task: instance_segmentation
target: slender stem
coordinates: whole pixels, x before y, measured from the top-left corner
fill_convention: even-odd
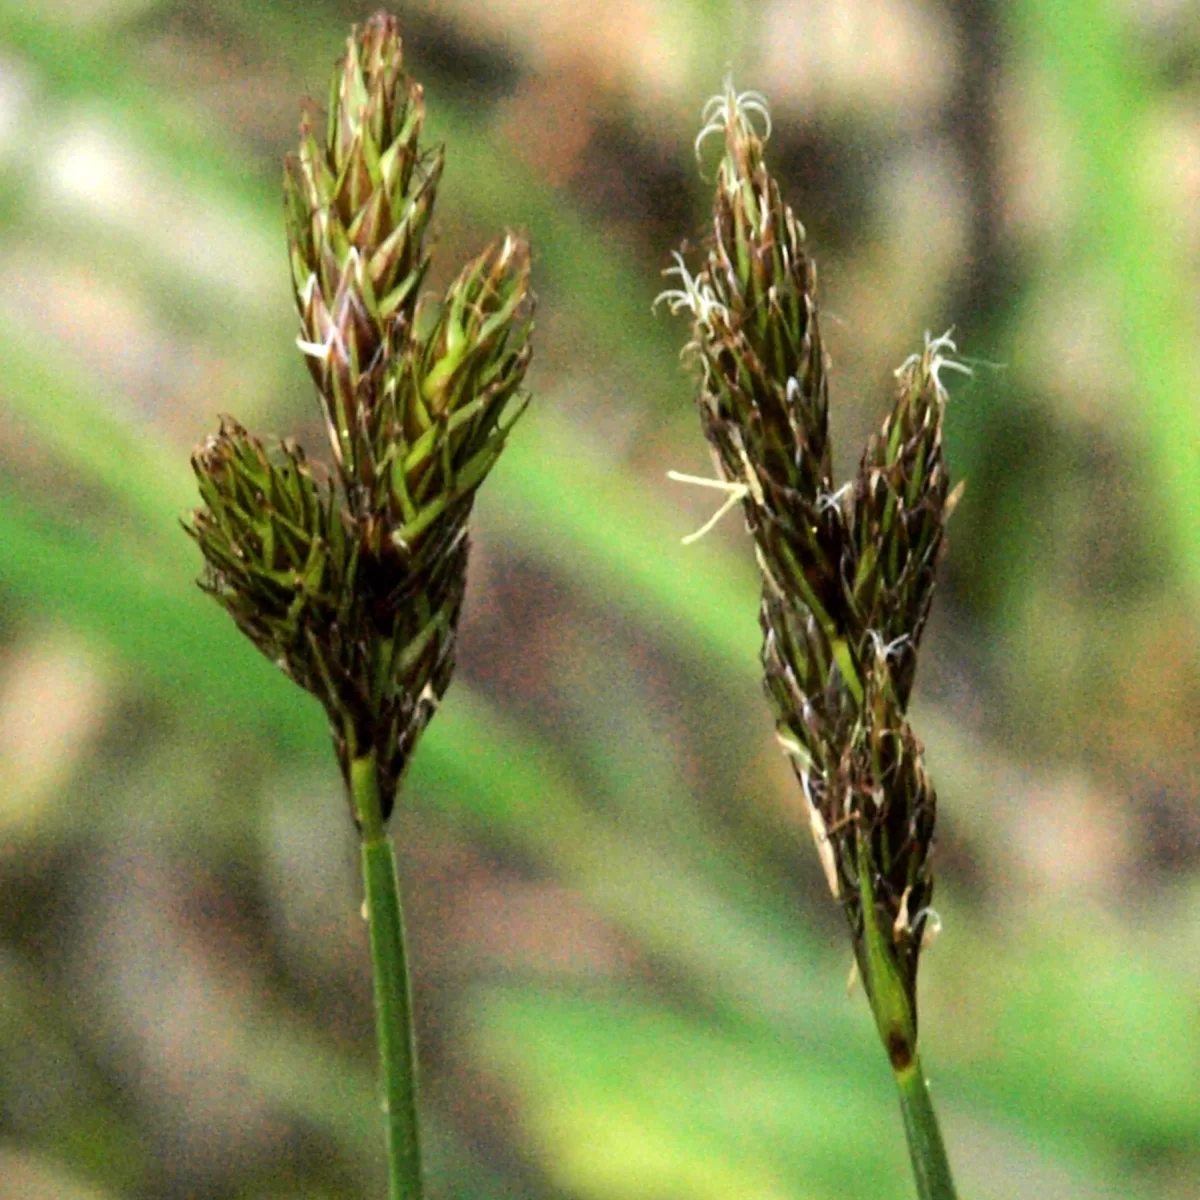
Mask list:
[[[914,1055],[908,1066],[895,1072],[911,1159],[919,1200],[957,1200],[949,1165],[939,1126],[918,1056]]]
[[[362,864],[373,971],[378,1046],[384,1078],[390,1200],[422,1200],[421,1160],[416,1105],[416,1058],[402,916],[394,853],[382,820],[377,766],[373,754],[354,759],[351,764],[351,790],[362,833]]]
[[[880,925],[875,906],[871,864],[865,837],[858,837],[857,854],[863,927],[859,963],[877,1027],[895,1075],[919,1200],[957,1200],[948,1160],[917,1051],[917,1030],[912,998],[901,974],[890,939]]]

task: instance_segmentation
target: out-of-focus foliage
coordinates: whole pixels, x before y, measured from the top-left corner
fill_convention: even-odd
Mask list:
[[[964,1196],[1189,1198],[1200,1170],[1198,776],[1200,547],[1197,325],[1200,165],[1200,22],[1188,4],[830,2],[562,4],[419,0],[397,8],[447,163],[438,228],[442,263],[463,261],[503,223],[528,229],[539,301],[533,402],[479,506],[457,680],[419,753],[395,827],[413,938],[433,1195],[602,1199],[904,1197],[911,1185],[888,1072],[861,996],[844,997],[845,945],[759,690],[754,565],[737,518],[686,549],[710,498],[665,481],[666,469],[706,470],[675,325],[649,308],[677,238],[702,236],[709,189],[691,153],[699,110],[731,61],[736,82],[773,100],[772,157],[817,258],[836,377],[831,422],[847,457],[885,410],[894,366],[948,324],[977,369],[948,411],[948,462],[967,483],[923,651],[914,704],[940,797],[936,903],[946,930],[921,969],[922,1046]],[[0,1197],[329,1197],[380,1194],[368,969],[350,829],[319,711],[251,650],[192,583],[199,564],[176,519],[193,502],[187,453],[224,412],[319,445],[317,408],[296,348],[278,181],[303,95],[319,96],[357,7],[232,0],[0,0]]]

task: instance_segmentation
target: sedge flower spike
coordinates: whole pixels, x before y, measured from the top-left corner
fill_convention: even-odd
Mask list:
[[[284,195],[292,284],[300,325],[296,343],[316,387],[332,457],[330,470],[317,470],[292,440],[270,448],[230,418],[192,455],[202,503],[185,526],[205,557],[201,587],[215,598],[262,653],[322,702],[360,839],[387,1143],[389,1200],[424,1200],[418,1112],[417,1058],[398,876],[387,824],[416,745],[450,683],[467,572],[468,522],[475,497],[527,401],[521,390],[530,357],[531,310],[528,246],[508,232],[466,265],[439,299],[421,293],[430,260],[425,241],[443,168],[443,151],[423,147],[424,102],[421,88],[407,76],[397,22],[380,13],[353,33],[333,78],[324,130],[303,118],[298,152],[285,163]]]
[[[716,181],[711,234],[693,271],[681,255],[667,272],[681,283],[659,298],[691,319],[688,356],[699,361],[696,406],[729,500],[742,506],[761,572],[762,665],[779,739],[798,776],[809,825],[831,893],[847,913],[857,966],[893,1067],[900,1073],[916,1059],[917,969],[921,948],[935,928],[930,858],[937,798],[906,714],[946,523],[955,503],[943,457],[944,371],[962,369],[948,335],[930,340],[899,368],[890,412],[862,455],[855,479],[838,487],[832,477],[828,415],[829,365],[820,330],[816,271],[803,230],[764,163],[764,144],[771,128],[766,103],[759,93],[737,93],[729,82],[705,108],[697,153],[718,133],[724,141]]]
[[[492,468],[525,401],[521,389],[530,354],[529,248],[521,237],[507,233],[463,269],[440,299],[421,294],[430,259],[425,240],[443,168],[443,150],[423,147],[424,102],[421,87],[407,76],[396,21],[379,13],[353,34],[333,79],[324,129],[302,119],[298,152],[286,162],[284,189],[292,284],[300,321],[297,344],[315,384],[332,454],[332,470],[317,471],[291,441],[271,450],[230,419],[192,457],[203,503],[186,527],[205,557],[201,586],[216,598],[262,652],[323,703],[348,789],[354,761],[372,755],[378,769],[381,816],[386,821],[415,746],[450,682],[467,565],[467,524],[475,493]]]

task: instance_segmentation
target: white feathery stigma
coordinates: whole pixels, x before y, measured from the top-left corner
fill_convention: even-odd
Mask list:
[[[945,402],[948,398],[948,393],[940,378],[940,371],[944,369],[958,372],[971,378],[974,374],[974,370],[956,357],[958,352],[952,328],[934,339],[927,329],[924,336],[925,344],[923,352],[911,354],[894,372],[897,378],[914,369],[919,369],[921,373],[932,379],[939,399]]]
[[[702,274],[694,276],[689,272],[682,256],[677,250],[671,253],[676,265],[667,268],[662,272],[665,277],[678,276],[682,286],[661,291],[653,302],[652,309],[665,302],[673,316],[687,309],[697,322],[709,335],[713,332],[711,322],[714,314],[728,320],[728,310],[717,298],[711,287]]]
[[[772,126],[767,99],[762,93],[755,91],[735,92],[731,74],[727,74],[723,83],[722,91],[709,99],[702,110],[702,120],[704,124],[695,140],[694,146],[695,154],[699,160],[704,141],[713,133],[722,134],[731,127],[739,127],[749,135],[759,136],[765,142],[771,136]],[[759,135],[750,120],[752,115],[762,118],[763,128]]]
[[[845,499],[853,490],[854,485],[852,481],[844,484],[834,492],[818,494],[816,504],[818,513],[823,514],[828,511],[840,509]]]
[[[887,662],[900,651],[911,644],[913,638],[907,633],[901,634],[890,642],[884,643],[882,635],[876,630],[870,630],[869,634],[877,657],[883,662]]]

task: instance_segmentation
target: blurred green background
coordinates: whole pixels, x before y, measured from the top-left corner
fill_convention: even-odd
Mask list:
[[[448,163],[436,225],[435,284],[507,223],[529,229],[540,301],[531,409],[480,499],[457,682],[421,747],[396,832],[413,946],[431,1197],[609,1200],[888,1200],[913,1194],[892,1082],[862,997],[844,994],[850,956],[758,685],[754,559],[737,517],[691,548],[678,544],[712,512],[712,495],[667,482],[666,470],[710,471],[680,362],[681,324],[650,308],[674,246],[703,237],[709,189],[691,152],[701,105],[731,65],[738,85],[766,91],[776,120],[769,152],[818,258],[834,378],[832,425],[843,474],[886,409],[894,366],[951,324],[975,379],[951,378],[950,467],[967,480],[923,653],[913,717],[940,794],[937,906],[946,928],[922,965],[922,1046],[964,1198],[1176,1198],[1200,1196],[1200,668],[1196,622],[1200,606],[1200,10],[1194,2],[830,0],[416,0],[396,7]],[[291,687],[193,586],[199,558],[176,524],[193,497],[187,454],[227,410],[261,433],[293,432],[319,453],[318,413],[294,339],[278,181],[304,97],[320,101],[358,5],[274,0],[0,0],[0,1197],[24,1200],[345,1198],[383,1195],[367,958],[353,833],[317,706]]]

